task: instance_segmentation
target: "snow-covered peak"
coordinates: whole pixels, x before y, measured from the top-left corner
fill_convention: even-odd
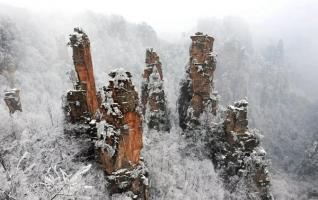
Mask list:
[[[123,87],[123,85],[125,81],[129,81],[131,77],[132,77],[130,72],[127,71],[122,68],[118,68],[113,70],[112,70],[110,74],[109,72],[109,76],[113,79],[109,80],[112,81],[114,83],[114,87]]]
[[[248,101],[245,99],[241,99],[243,100],[236,101],[234,104],[235,107],[247,107],[248,105]]]
[[[75,30],[74,31],[71,35],[70,33],[70,42],[67,44],[73,47],[75,47],[81,44],[85,43],[89,43],[89,41],[88,37],[85,32],[84,32],[82,28],[78,27],[77,27],[73,29]]]

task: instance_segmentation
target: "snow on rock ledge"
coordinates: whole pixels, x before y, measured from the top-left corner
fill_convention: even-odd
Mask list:
[[[108,86],[103,88],[104,89],[105,99],[100,108],[102,115],[101,120],[97,125],[97,139],[95,142],[95,146],[99,153],[104,170],[107,174],[108,186],[111,195],[118,196],[117,193],[125,193],[121,195],[133,199],[148,200],[148,173],[140,157],[140,152],[143,146],[142,135],[142,120],[139,111],[139,104],[138,93],[136,92],[131,80],[131,74],[123,69],[121,68],[112,71],[109,75],[111,78]]]
[[[199,119],[202,113],[209,107],[208,112],[216,113],[218,101],[217,94],[213,93],[214,87],[213,78],[216,67],[216,59],[213,53],[213,46],[214,38],[199,32],[192,36],[191,35],[192,43],[190,49],[190,56],[189,63],[186,70],[186,75],[185,79],[181,82],[180,95],[178,101],[179,120],[181,128],[184,130],[190,128],[194,128],[201,123]]]

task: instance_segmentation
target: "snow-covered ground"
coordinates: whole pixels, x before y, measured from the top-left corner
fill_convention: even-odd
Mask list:
[[[90,38],[96,83],[99,88],[107,83],[107,75],[113,68],[122,67],[131,72],[137,91],[141,83],[141,76],[144,65],[145,48],[154,47],[159,54],[163,64],[164,84],[171,113],[175,113],[180,79],[183,77],[184,67],[187,61],[189,42],[188,34],[180,43],[170,44],[158,38],[155,31],[147,24],[131,24],[118,16],[104,16],[88,12],[82,16],[49,18],[11,8],[1,7],[0,29],[8,31],[12,28],[15,38],[13,42],[17,47],[18,56],[15,60],[16,68],[14,83],[20,91],[23,112],[10,116],[3,100],[3,91],[10,88],[9,80],[0,74],[0,192],[5,191],[16,199],[26,199],[35,200],[41,197],[48,199],[57,194],[63,185],[63,195],[76,195],[83,199],[107,199],[104,174],[98,163],[78,158],[80,154],[88,148],[89,141],[84,138],[70,138],[63,134],[63,118],[61,97],[72,85],[67,76],[67,72],[73,68],[71,54],[66,46],[68,35],[74,27],[82,26]],[[248,95],[251,106],[249,111],[251,124],[259,124],[271,131],[262,132],[268,144],[265,149],[277,164],[271,171],[274,194],[280,199],[297,199],[297,194],[303,193],[302,187],[312,183],[296,181],[298,177],[291,176],[292,171],[275,168],[287,163],[291,168],[295,167],[304,147],[302,142],[312,133],[299,132],[294,125],[301,117],[299,110],[305,111],[307,101],[290,92],[289,83],[295,80],[283,81],[287,70],[283,68],[279,70],[264,64],[260,55],[251,53],[242,61],[241,52],[231,46],[246,46],[244,38],[251,35],[242,25],[238,29],[231,27],[231,21],[224,20],[214,26],[212,22],[205,26],[197,27],[216,37],[215,49],[219,49],[216,73],[216,88],[224,99],[231,101],[238,96],[241,98],[243,92]],[[173,125],[170,133],[144,130],[145,141],[143,152],[144,159],[150,171],[151,191],[151,199],[222,199],[225,193],[211,162],[196,152],[181,135],[178,125]],[[80,174],[74,186],[67,186],[74,174]],[[57,195],[54,199],[73,198],[72,196]],[[231,41],[229,35],[239,36]],[[234,31],[227,31],[228,25]],[[277,118],[287,124],[277,122]],[[290,116],[297,120],[289,120]],[[285,130],[286,126],[293,130]],[[244,81],[250,79],[249,83]]]
[[[143,156],[150,173],[151,199],[163,199],[188,200],[199,199],[203,200],[218,199],[223,199],[224,191],[222,185],[215,172],[211,160],[205,158],[197,155],[196,153],[191,153],[188,145],[181,133],[181,128],[173,126],[170,132],[145,131],[144,134],[145,141],[143,151]]]

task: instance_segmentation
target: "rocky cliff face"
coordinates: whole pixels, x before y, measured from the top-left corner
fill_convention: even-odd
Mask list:
[[[151,49],[146,49],[146,66],[144,70],[143,77],[142,87],[141,91],[142,111],[145,117],[147,125],[151,129],[166,131],[170,131],[169,111],[166,104],[167,104],[166,97],[163,86],[163,81],[162,66],[158,56],[156,52]]]
[[[191,35],[192,43],[190,49],[190,58],[189,63],[186,70],[186,78],[182,81],[181,86],[180,96],[178,102],[179,120],[181,128],[185,130],[187,128],[193,127],[199,124],[199,118],[203,111],[209,107],[209,110],[215,114],[217,107],[217,93],[213,92],[213,76],[216,66],[216,59],[213,53],[213,46],[214,38],[203,34],[199,32],[192,36]]]
[[[215,55],[212,52],[214,38],[198,33],[191,37],[192,43],[190,50],[190,62],[186,72],[186,79],[182,81],[178,106],[180,125],[183,129],[187,137],[193,139],[196,144],[199,139],[204,145],[203,151],[213,162],[215,168],[224,182],[224,186],[228,191],[228,199],[236,198],[231,194],[237,194],[243,191],[245,199],[272,199],[269,188],[270,181],[267,166],[266,153],[261,146],[256,132],[248,129],[248,123],[247,112],[248,102],[244,100],[236,102],[225,109],[218,105],[218,96],[213,87],[213,75],[216,65]]]

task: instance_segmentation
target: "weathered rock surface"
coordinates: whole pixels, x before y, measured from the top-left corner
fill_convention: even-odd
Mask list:
[[[189,64],[186,71],[186,78],[182,81],[181,86],[180,96],[178,102],[179,119],[181,128],[185,129],[188,127],[199,124],[199,118],[205,108],[209,107],[209,111],[215,113],[217,108],[217,93],[213,91],[213,77],[216,66],[216,59],[213,53],[213,46],[214,38],[203,34],[199,32],[192,36],[191,35],[192,43],[190,49],[190,59]]]
[[[105,97],[103,101],[99,92],[96,92],[92,62],[90,52],[90,43],[86,34],[80,28],[75,28],[74,33],[70,35],[70,41],[69,45],[73,48],[73,59],[78,81],[72,90],[67,93],[64,103],[64,107],[66,116],[66,122],[72,122],[65,125],[65,132],[71,134],[77,134],[89,136],[95,148],[95,153],[98,154],[103,168],[107,174],[106,178],[110,195],[118,193],[126,194],[132,199],[148,200],[148,171],[143,163],[140,159],[140,153],[143,146],[142,135],[142,120],[140,115],[138,94],[135,90],[134,86],[131,81],[131,74],[122,69],[114,70],[109,74],[111,78],[108,86],[104,88]]]
[[[204,154],[211,158],[217,171],[224,182],[224,186],[228,192],[227,198],[232,199],[237,197],[231,196],[240,193],[244,193],[244,199],[272,199],[269,188],[270,184],[269,175],[267,168],[268,162],[265,157],[266,153],[261,146],[256,132],[248,129],[248,123],[247,112],[248,102],[244,100],[239,101],[229,106],[224,110],[222,107],[218,108],[218,96],[213,87],[213,76],[216,65],[215,57],[212,51],[214,38],[198,33],[191,37],[192,43],[190,50],[190,62],[186,72],[186,79],[182,81],[180,95],[178,102],[178,106],[180,125],[183,129],[187,137],[192,139],[196,144],[199,139],[205,146],[203,150]]]
[[[151,129],[155,129],[159,131],[169,131],[170,129],[169,111],[166,104],[167,104],[166,98],[163,86],[163,82],[162,67],[159,57],[156,52],[151,49],[146,49],[146,66],[144,70],[141,94],[142,106],[143,116],[144,114],[148,127]]]
[[[151,48],[146,50],[146,60],[145,58],[146,67],[144,71],[143,78],[148,78],[151,73],[152,73],[153,67],[156,67],[158,72],[160,76],[160,80],[163,80],[162,67],[162,63],[160,62],[160,58],[155,51]]]
[[[109,186],[108,188],[111,195],[118,193],[122,193],[123,194],[131,199],[140,199],[147,200],[149,195],[149,189],[148,172],[142,161],[141,161],[139,165],[132,169],[125,169],[119,170],[113,173],[107,177],[107,181],[109,182]]]
[[[77,82],[74,89],[67,92],[65,105],[64,106],[66,120],[72,123],[81,122],[85,122],[87,118],[90,118],[90,113],[88,109],[86,94],[87,96],[86,89],[86,83],[84,82]]]
[[[97,139],[95,142],[98,149],[103,167],[109,176],[107,178],[111,180],[109,187],[111,192],[114,193],[128,191],[132,191],[136,197],[135,199],[147,199],[148,195],[147,190],[148,186],[144,180],[148,175],[144,166],[140,160],[140,153],[143,146],[142,135],[142,120],[139,111],[139,103],[138,94],[135,90],[134,86],[131,81],[131,74],[122,69],[118,69],[113,71],[109,74],[111,78],[108,87],[104,87],[105,99],[101,106],[102,120],[98,125]],[[135,175],[130,177],[129,173],[133,174]],[[134,174],[137,170],[139,175]]]
[[[219,170],[220,175],[224,181],[225,188],[233,192],[237,192],[243,188],[245,189],[246,197],[248,199],[263,199],[265,200],[272,199],[270,192],[270,178],[268,170],[268,162],[266,159],[266,152],[260,145],[259,139],[257,137],[257,132],[248,129],[247,110],[248,102],[244,100],[241,100],[230,106],[224,111],[225,116],[222,124],[214,127],[214,129],[208,136],[207,140],[209,141],[207,146],[212,160],[216,169]]]
[[[74,28],[74,33],[70,35],[70,40],[69,44],[73,50],[73,61],[78,78],[79,84],[86,83],[86,101],[88,110],[91,114],[93,118],[96,112],[99,107],[99,104],[95,84],[94,74],[90,49],[90,42],[88,37],[82,29],[78,28]]]
[[[102,118],[105,122],[99,135],[100,138],[104,139],[107,147],[106,149],[100,148],[102,163],[107,173],[111,173],[120,169],[138,165],[140,157],[140,152],[142,148],[142,136],[141,117],[138,111],[138,95],[130,79],[131,76],[129,72],[126,72],[121,68],[110,73],[111,79],[108,87],[104,87],[105,96],[105,100],[102,104],[101,108]]]
[[[230,133],[233,131],[237,133],[242,133],[244,134],[248,129],[247,124],[248,126],[247,111],[248,102],[244,100],[241,101],[235,102],[234,106],[228,106],[226,117],[224,125],[225,125],[225,132],[229,134]]]
[[[9,109],[10,114],[12,114],[17,111],[21,111],[22,113],[22,108],[20,100],[20,91],[17,89],[11,89],[13,90],[6,91],[5,94],[4,100]]]

